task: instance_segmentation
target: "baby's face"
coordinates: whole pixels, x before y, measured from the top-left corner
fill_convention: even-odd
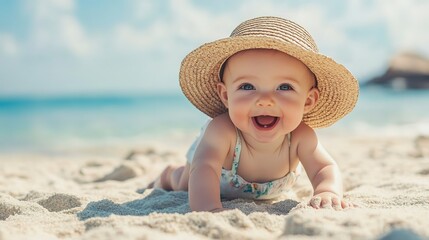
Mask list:
[[[248,50],[237,53],[229,58],[225,67],[223,77],[223,82],[218,85],[219,94],[223,102],[228,109],[231,120],[242,132],[247,133],[262,142],[268,142],[292,131],[301,123],[304,113],[308,112],[314,105],[318,98],[318,91],[315,87],[315,80],[314,76],[311,72],[302,62],[291,56],[275,50],[260,49],[256,50]]]

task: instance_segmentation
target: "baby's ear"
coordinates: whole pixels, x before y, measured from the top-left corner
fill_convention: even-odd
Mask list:
[[[228,99],[227,90],[225,84],[223,82],[219,82],[217,85],[217,91],[218,95],[222,102],[225,106],[227,109],[228,107]]]
[[[305,104],[304,109],[304,113],[308,113],[309,111],[313,109],[313,108],[316,104],[319,98],[319,90],[315,87],[313,87],[313,88],[309,90],[307,98]]]

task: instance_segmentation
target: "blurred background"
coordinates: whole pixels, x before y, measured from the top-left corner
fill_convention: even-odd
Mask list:
[[[354,111],[333,127],[333,131],[371,131],[382,127],[391,131],[428,131],[429,121],[429,60],[429,0],[377,0],[288,1],[272,0],[201,1],[193,0],[123,0],[0,0],[0,151],[44,151],[70,146],[101,145],[114,142],[130,142],[137,143],[144,139],[186,135],[197,132],[207,118],[195,108],[182,96],[178,82],[178,73],[181,61],[185,55],[203,43],[226,37],[238,24],[247,19],[263,15],[272,15],[288,18],[305,27],[317,42],[320,52],[345,65],[358,79],[361,85],[360,99]]]

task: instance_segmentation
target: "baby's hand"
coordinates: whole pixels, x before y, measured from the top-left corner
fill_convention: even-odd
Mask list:
[[[340,200],[340,196],[339,198],[336,194],[329,192],[322,192],[324,193],[320,193],[313,196],[309,203],[309,205],[316,209],[323,208],[332,208],[336,210],[340,210],[342,209],[354,207],[353,203],[348,202],[343,199]]]

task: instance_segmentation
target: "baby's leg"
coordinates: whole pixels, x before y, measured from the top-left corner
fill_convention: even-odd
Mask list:
[[[184,166],[177,167],[173,166],[169,166],[164,169],[164,170],[156,180],[147,187],[151,188],[149,187],[161,188],[166,190],[183,191],[187,191],[188,187],[189,173],[190,166],[188,163]]]

